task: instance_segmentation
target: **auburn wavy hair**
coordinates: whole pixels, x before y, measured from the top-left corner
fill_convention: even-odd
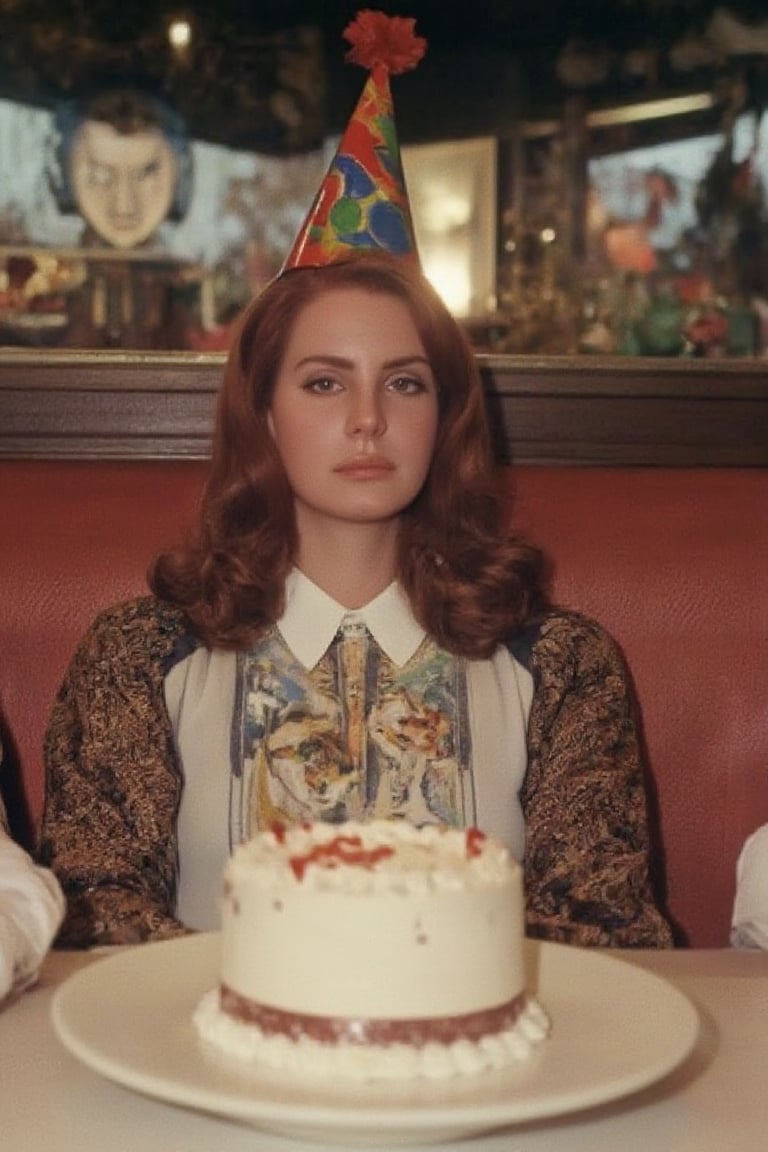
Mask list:
[[[285,578],[295,561],[298,543],[292,493],[267,422],[271,398],[294,320],[308,303],[327,291],[349,286],[395,297],[407,304],[422,341],[438,387],[439,421],[436,445],[427,480],[414,502],[401,514],[398,577],[419,622],[441,647],[468,658],[488,657],[500,641],[544,607],[544,562],[540,552],[509,530],[497,484],[483,388],[473,351],[463,331],[413,261],[368,253],[317,269],[298,269],[282,274],[255,299],[241,317],[229,354],[218,399],[211,463],[195,533],[184,547],[164,552],[155,559],[149,573],[150,588],[161,599],[184,609],[205,645],[245,650],[283,614]]]

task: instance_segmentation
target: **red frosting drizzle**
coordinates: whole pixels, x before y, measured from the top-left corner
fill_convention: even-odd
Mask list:
[[[278,843],[282,845],[285,841],[286,829],[285,825],[281,821],[275,820],[270,823],[269,828]]]
[[[466,851],[469,858],[477,857],[482,853],[483,845],[486,839],[486,834],[476,827],[470,827],[466,832]]]
[[[312,864],[327,868],[334,868],[342,864],[353,865],[369,869],[373,868],[377,862],[393,855],[393,848],[383,845],[369,849],[363,848],[361,836],[339,835],[325,843],[314,845],[307,853],[290,857],[289,863],[297,879],[301,881],[308,866]]]

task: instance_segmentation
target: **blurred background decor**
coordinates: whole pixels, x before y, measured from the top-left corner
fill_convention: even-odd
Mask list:
[[[763,0],[483,0],[462,6],[435,0],[375,4],[390,13],[414,16],[430,47],[418,71],[397,78],[398,127],[427,271],[481,349],[515,353],[717,356],[763,355],[768,345],[768,11]],[[102,0],[0,0],[0,340],[5,343],[44,343],[58,347],[226,348],[233,317],[279,268],[359,92],[359,71],[345,63],[342,30],[360,6],[359,1],[289,0],[136,0],[126,11]],[[138,116],[159,150],[144,180],[154,183],[152,228],[118,231],[72,193],[71,147],[87,117],[99,127]]]

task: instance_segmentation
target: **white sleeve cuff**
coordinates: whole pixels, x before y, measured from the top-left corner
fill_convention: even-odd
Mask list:
[[[737,865],[737,883],[732,920],[731,942],[734,947],[768,949],[768,824],[759,828],[745,841]]]
[[[0,833],[0,997],[34,979],[52,943],[64,915],[64,899],[59,884],[51,871],[36,865],[30,856],[12,840]]]

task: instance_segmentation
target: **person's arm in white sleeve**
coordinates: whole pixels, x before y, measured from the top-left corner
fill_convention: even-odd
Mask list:
[[[12,839],[7,830],[4,810],[0,801],[0,1000],[33,982],[60,926],[64,913],[64,899],[58,882],[51,871],[36,864],[28,853]]]

